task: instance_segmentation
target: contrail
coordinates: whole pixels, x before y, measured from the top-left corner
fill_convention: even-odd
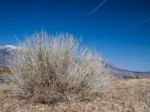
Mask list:
[[[122,30],[116,34],[119,34],[126,31],[129,31],[138,27],[146,23],[150,22],[150,17],[148,18],[147,18],[142,21],[138,22],[138,23],[126,28],[127,29]]]
[[[89,15],[91,15],[97,11],[100,7],[102,7],[107,0],[103,0],[98,6],[89,13]]]
[[[125,31],[130,31],[140,26],[149,22],[150,22],[150,17],[145,19],[144,20],[139,22],[136,24],[130,26],[122,30],[117,32],[117,33],[112,34],[111,36],[106,39],[105,38],[107,37],[103,37],[103,40],[100,40],[93,43],[90,45],[94,45],[100,43],[101,43],[111,38],[112,37],[114,37],[120,35],[122,33],[127,32]]]

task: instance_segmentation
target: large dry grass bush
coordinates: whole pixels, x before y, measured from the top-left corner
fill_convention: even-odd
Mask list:
[[[95,52],[89,51],[91,50],[81,48],[78,42],[74,39],[72,35],[67,34],[63,34],[51,36],[44,32],[34,34],[28,38],[18,46],[19,50],[16,53],[16,57],[14,61],[11,66],[11,72],[14,74],[10,76],[13,83],[13,86],[19,94],[21,94],[25,97],[30,99],[36,102],[45,103],[52,103],[64,100],[82,99],[82,100],[87,98],[92,94],[97,93],[105,89],[108,84],[109,84],[109,80],[108,75],[104,74],[102,61],[99,55]]]

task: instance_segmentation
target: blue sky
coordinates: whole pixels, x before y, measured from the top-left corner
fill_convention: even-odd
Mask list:
[[[101,53],[102,57],[107,61],[112,64],[120,68],[137,71],[150,71],[150,6],[150,0],[0,0],[0,45],[11,44],[17,44],[17,42],[24,39],[25,35],[29,35],[37,31],[44,30],[51,34],[54,34],[64,32],[68,32],[74,35],[78,39],[82,38],[82,44],[96,50]]]

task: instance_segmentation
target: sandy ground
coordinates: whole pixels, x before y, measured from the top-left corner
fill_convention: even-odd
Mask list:
[[[150,79],[131,79],[129,80],[121,80],[113,82],[111,87],[101,95],[97,95],[96,98],[89,101],[74,101],[60,102],[53,104],[49,105],[43,104],[37,104],[30,101],[26,99],[23,99],[19,97],[13,92],[12,92],[10,87],[9,84],[5,83],[0,83],[0,112],[150,112]]]

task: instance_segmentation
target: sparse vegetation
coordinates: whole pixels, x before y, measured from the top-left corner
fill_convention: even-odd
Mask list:
[[[15,60],[11,65],[11,73],[13,73],[9,75],[9,80],[12,80],[8,83],[0,83],[0,112],[150,112],[150,79],[140,79],[112,80],[109,74],[105,74],[103,67],[103,63],[101,63],[101,59],[98,54],[86,49],[81,49],[81,48],[76,40],[74,40],[72,35],[64,34],[53,36],[49,36],[46,32],[41,32],[35,34],[30,37],[24,42],[19,45],[19,49],[16,53]]]
[[[11,91],[10,85],[0,85],[0,112],[65,112],[114,112],[149,112],[150,110],[150,79],[132,79],[128,80],[124,80],[116,81],[112,84],[110,89],[102,94],[98,96],[98,94],[94,100],[85,101],[81,101],[73,100],[65,102],[58,102],[57,104],[51,105],[39,104],[31,102],[28,100],[24,100],[20,98],[12,92]]]
[[[46,32],[42,32],[34,34],[19,45],[20,50],[16,54],[16,59],[11,66],[11,72],[14,74],[10,76],[15,85],[15,89],[26,98],[29,98],[35,102],[50,104],[62,101],[75,99],[82,100],[88,99],[92,94],[98,93],[106,88],[109,83],[108,79],[108,75],[104,74],[102,60],[98,54],[89,50],[80,48],[79,43],[74,39],[72,35],[66,34],[62,34],[54,36],[49,36]]]

